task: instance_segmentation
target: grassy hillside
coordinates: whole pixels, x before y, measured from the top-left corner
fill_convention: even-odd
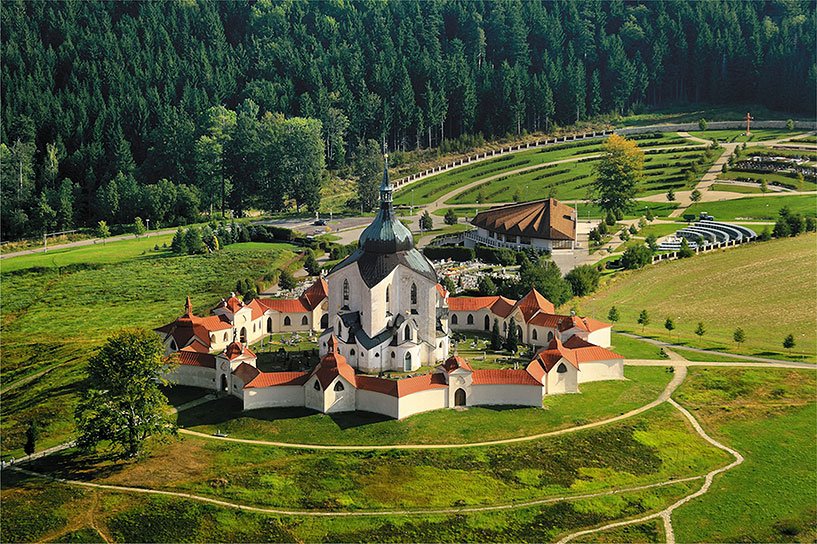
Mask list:
[[[41,255],[18,257],[4,260],[0,285],[3,294],[1,355],[2,359],[3,401],[0,413],[4,456],[17,455],[28,422],[36,419],[43,429],[39,447],[47,447],[63,440],[73,431],[72,411],[85,362],[104,339],[120,328],[134,326],[153,328],[167,322],[182,313],[185,296],[191,295],[196,313],[204,314],[242,278],[258,279],[294,260],[293,245],[251,243],[230,245],[216,254],[177,257],[166,251],[141,250],[147,240],[129,240],[101,245],[72,249],[51,256]],[[15,387],[15,382],[22,379],[32,379],[23,386]],[[150,248],[157,242],[149,240]]]
[[[717,220],[729,221],[736,220],[767,220],[772,221],[776,220],[780,209],[787,205],[795,213],[811,216],[817,215],[817,195],[796,195],[780,196],[775,195],[760,197],[747,197],[730,200],[693,204],[684,213],[697,215],[702,211],[714,215]]]
[[[683,260],[662,263],[637,271],[622,273],[593,295],[577,301],[583,313],[604,318],[613,304],[618,307],[622,317],[615,329],[640,333],[643,329],[637,323],[638,313],[645,308],[651,316],[651,322],[645,329],[645,334],[695,346],[714,347],[736,352],[785,355],[781,343],[787,334],[794,334],[797,344],[793,352],[814,359],[817,340],[817,319],[814,302],[817,298],[817,284],[814,273],[817,256],[817,235],[810,234],[794,238],[753,244]],[[742,327],[746,333],[746,343],[738,349],[732,340],[732,334],[736,327]],[[666,317],[672,317],[677,328],[670,337],[663,325]],[[707,331],[702,340],[693,333],[699,321],[704,323]]]
[[[695,413],[708,433],[745,455],[743,464],[717,478],[708,493],[678,510],[672,518],[678,542],[813,542],[817,532],[817,475],[814,464],[817,453],[817,437],[815,433],[817,378],[814,371],[693,368],[675,398]]]

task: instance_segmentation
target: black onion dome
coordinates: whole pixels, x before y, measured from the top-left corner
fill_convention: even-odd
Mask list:
[[[359,238],[359,247],[366,253],[386,254],[413,249],[413,237],[409,229],[398,220],[394,213],[392,199],[392,189],[388,174],[388,164],[386,159],[384,166],[383,180],[380,187],[380,208],[374,220],[361,234]]]

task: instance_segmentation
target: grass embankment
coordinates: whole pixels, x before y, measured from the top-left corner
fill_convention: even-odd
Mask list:
[[[673,342],[737,353],[786,358],[790,355],[781,345],[787,334],[794,334],[797,345],[792,351],[792,356],[814,361],[817,341],[817,317],[814,310],[817,290],[812,271],[817,257],[817,236],[810,234],[798,237],[755,243],[681,260],[662,263],[636,271],[621,273],[593,295],[577,301],[583,315],[604,316],[614,304],[622,316],[615,328],[620,331],[642,333],[642,327],[636,323],[641,310],[647,310],[652,322],[643,330],[646,335]],[[746,343],[737,347],[731,336],[738,326],[746,332]],[[676,328],[670,336],[664,326],[666,317],[672,317]],[[707,333],[701,338],[693,334],[699,321],[704,323]]]
[[[568,159],[578,161],[601,151],[602,139],[588,140],[562,143],[551,146],[512,153],[457,168],[419,181],[399,190],[395,196],[395,203],[401,205],[419,205],[431,202],[457,187],[478,181],[485,178],[524,168],[536,168],[524,176],[534,181],[531,187],[540,188],[552,185],[561,192],[558,198],[571,198],[571,191],[575,192],[575,183],[569,183],[564,180],[577,181],[579,174],[569,174],[564,168],[585,164],[580,162],[546,166],[546,163]],[[695,146],[695,143],[671,133],[641,136],[637,141],[641,147],[648,148],[659,146]],[[520,192],[524,189],[525,181],[515,182],[514,189],[519,188]],[[496,202],[501,201],[494,197],[491,201]],[[553,180],[560,181],[557,187]],[[510,191],[508,200],[514,194]],[[541,194],[532,198],[542,198]],[[515,181],[521,174],[513,177]]]
[[[185,297],[191,294],[196,314],[203,315],[243,277],[258,278],[292,261],[294,254],[289,245],[248,243],[231,245],[212,255],[175,257],[167,251],[140,253],[145,240],[141,239],[73,249],[60,254],[61,261],[49,265],[41,261],[42,255],[17,257],[4,261],[4,272],[0,278],[3,294],[2,335],[3,385],[6,389],[0,409],[4,456],[19,456],[28,421],[36,420],[41,427],[40,450],[69,438],[73,428],[73,409],[85,362],[105,338],[120,328],[134,326],[154,328],[182,314]],[[13,387],[16,380],[32,378],[25,386]],[[18,267],[12,272],[6,272],[6,264]],[[150,247],[157,243],[151,238]]]
[[[813,542],[817,534],[817,475],[814,465],[817,454],[817,439],[814,423],[817,416],[817,376],[815,372],[777,369],[723,369],[691,368],[687,379],[675,396],[678,401],[692,411],[709,434],[745,455],[743,464],[717,477],[708,493],[676,511],[672,519],[678,542]]]
[[[500,177],[466,191],[447,202],[453,204],[470,204],[478,202],[510,202],[516,197],[521,201],[534,200],[550,193],[560,200],[586,199],[595,176],[593,171],[598,159],[586,158],[579,161],[544,166],[528,172]],[[645,146],[651,142],[639,142],[639,146],[646,150],[644,178],[637,193],[641,196],[665,192],[670,189],[681,190],[692,186],[685,181],[684,172],[697,164],[698,172],[705,172],[720,153],[710,154],[708,160],[704,149],[697,147],[679,150],[656,149]]]
[[[711,190],[715,191],[739,193],[744,194],[754,194],[763,192],[759,186],[742,185],[726,183],[715,183],[711,186]]]
[[[787,205],[793,213],[799,213],[805,216],[817,216],[817,195],[790,195],[782,196],[767,194],[767,196],[749,197],[722,201],[699,203],[692,205],[686,210],[684,214],[693,214],[697,217],[701,212],[706,212],[712,215],[719,221],[775,221],[779,215],[779,210]],[[677,221],[683,221],[682,217]]]
[[[701,439],[675,410],[666,404],[633,419],[597,429],[531,442],[482,448],[370,452],[325,452],[261,447],[185,437],[157,447],[140,461],[118,462],[66,452],[35,463],[34,469],[103,483],[187,492],[245,504],[302,509],[456,508],[461,506],[502,504],[615,489],[700,475],[729,461],[724,454]],[[327,541],[460,541],[486,538],[490,540],[551,540],[559,533],[654,510],[687,493],[696,483],[682,483],[640,492],[505,511],[459,516],[436,515],[386,516],[378,518],[267,518],[268,531],[286,540]],[[45,534],[60,536],[60,527],[77,532],[91,523],[121,541],[187,541],[200,530],[202,519],[225,517],[217,531],[237,530],[237,518],[245,518],[248,532],[262,530],[254,514],[242,514],[182,500],[142,497],[106,491],[93,492],[14,476],[3,484],[3,541],[38,540]],[[47,502],[48,514],[32,521],[30,514]],[[98,507],[87,509],[96,494],[102,497]],[[55,487],[55,492],[43,498],[43,488]]]
[[[233,437],[307,444],[434,444],[479,442],[531,435],[612,417],[651,402],[657,398],[672,376],[661,368],[626,367],[625,374],[628,380],[581,384],[579,395],[548,396],[544,401],[544,409],[502,406],[496,407],[473,407],[463,411],[442,410],[418,414],[401,421],[370,413],[360,412],[326,415],[303,409],[262,409],[242,412],[240,401],[232,398],[221,399],[183,412],[179,417],[179,426],[210,434],[219,429]]]

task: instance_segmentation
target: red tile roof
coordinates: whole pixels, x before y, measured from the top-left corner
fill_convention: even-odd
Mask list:
[[[191,348],[184,348],[176,353],[176,362],[181,365],[190,366],[194,366],[215,369],[216,365],[216,358],[211,354],[195,350]]]
[[[259,299],[259,302],[264,305],[267,309],[283,313],[303,313],[309,311],[309,310],[301,299]]]
[[[324,300],[328,297],[328,285],[324,278],[320,277],[303,293],[300,299],[307,310],[313,310]]]
[[[473,371],[473,369],[467,361],[463,358],[456,355],[450,357],[441,365],[444,370],[449,373],[460,368],[469,371]]]
[[[267,309],[262,303],[260,303],[258,299],[254,299],[247,305],[251,310],[251,319],[254,320],[259,319]]]
[[[448,294],[447,290],[439,283],[437,283],[435,287],[442,298],[445,299]]]
[[[531,289],[525,296],[516,303],[516,307],[521,310],[526,324],[536,313],[547,313],[552,314],[555,312],[555,308],[553,304],[537,291],[535,289]]]
[[[471,222],[474,225],[495,232],[511,235],[519,235],[533,238],[563,240],[575,240],[576,234],[575,213],[574,209],[553,199],[546,199],[536,201],[514,204],[492,209],[478,213]]]
[[[226,317],[221,315],[215,315],[201,318],[197,318],[200,324],[204,326],[207,330],[212,332],[217,331],[231,329],[232,325]]]
[[[506,318],[511,314],[514,309],[515,304],[514,300],[499,296],[497,300],[491,307],[491,312],[501,317]]]
[[[574,335],[563,344],[557,337],[552,340],[547,347],[540,349],[533,358],[531,364],[536,363],[540,364],[545,372],[549,372],[560,360],[564,359],[580,370],[580,364],[585,362],[618,359],[622,359],[623,357],[609,350],[590,343]]]
[[[529,324],[537,326],[541,326],[546,327],[557,329],[561,321],[568,316],[564,316],[547,313],[538,313],[530,320]]]
[[[226,300],[225,306],[233,313],[234,313],[240,310],[244,307],[244,303],[234,295]]]
[[[336,377],[340,375],[348,382],[356,387],[356,378],[354,369],[347,363],[345,357],[336,352],[337,342],[336,336],[332,335],[328,342],[329,351],[323,356],[318,364],[311,372],[309,376],[316,375],[323,389],[326,389]]]
[[[256,357],[253,351],[248,348],[244,346],[239,342],[235,341],[228,345],[224,352],[227,359],[231,361],[239,357],[252,358]]]
[[[237,366],[235,370],[233,370],[232,374],[240,379],[245,385],[251,382],[260,374],[260,371],[255,367],[249,364],[243,362]]]
[[[388,395],[395,397],[402,397],[419,392],[434,389],[438,389],[447,387],[445,379],[441,373],[431,373],[409,378],[404,378],[396,380],[362,375],[357,375],[357,388],[363,390],[375,392]]]
[[[525,369],[492,369],[490,370],[475,370],[472,375],[472,383],[475,385],[502,385],[506,384],[517,385],[543,385]]]
[[[485,296],[481,297],[449,297],[448,302],[449,311],[474,311],[486,308],[488,308],[494,304],[500,297],[496,296]]]
[[[309,376],[309,372],[260,372],[252,380],[244,385],[244,388],[258,388],[280,386],[302,386],[307,380]]]

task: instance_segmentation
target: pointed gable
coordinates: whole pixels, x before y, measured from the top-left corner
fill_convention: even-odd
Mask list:
[[[516,308],[520,309],[526,323],[530,321],[532,317],[539,313],[551,314],[555,314],[555,306],[535,289],[531,289],[525,296],[516,303]]]

